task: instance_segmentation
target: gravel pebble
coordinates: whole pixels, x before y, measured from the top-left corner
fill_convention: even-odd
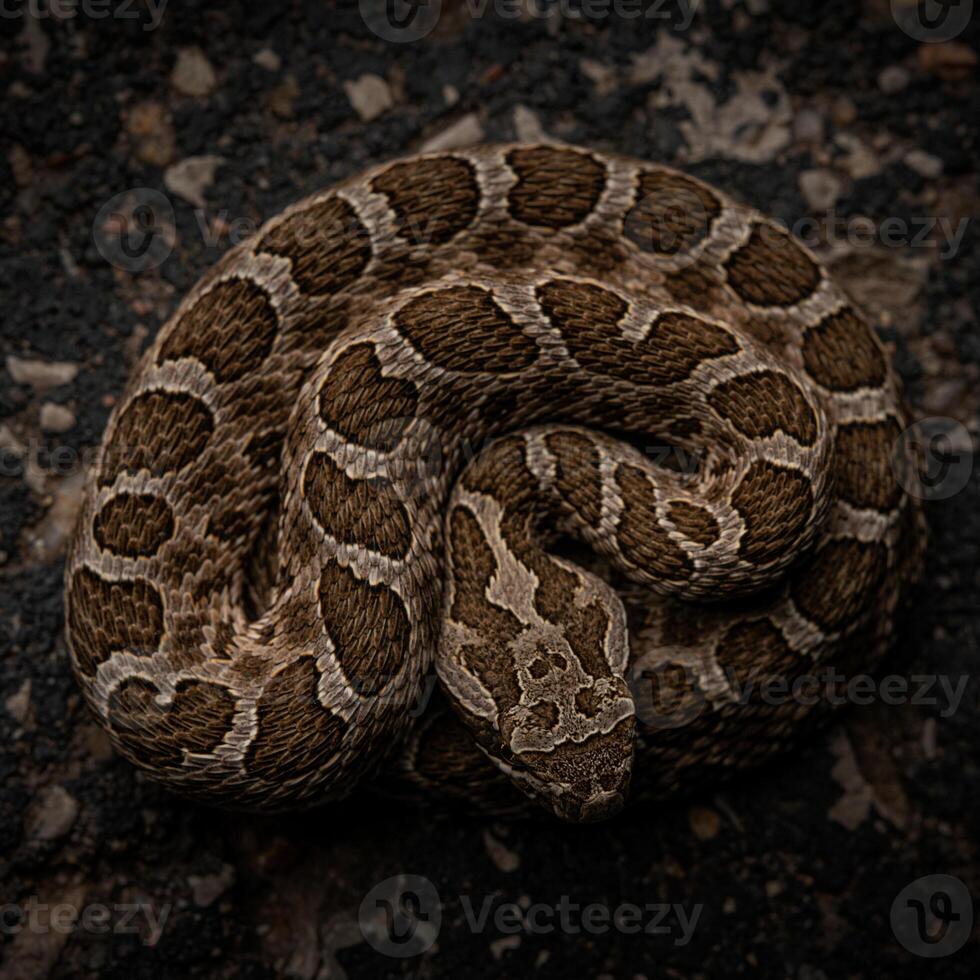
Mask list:
[[[833,171],[826,169],[807,170],[800,174],[799,183],[801,190],[811,209],[817,211],[825,211],[831,209],[840,198],[843,191],[843,183]]]
[[[144,163],[164,168],[175,159],[177,151],[176,144],[176,134],[168,110],[163,104],[152,100],[135,104],[128,112],[125,123],[126,129],[133,141],[134,152],[138,160]]]
[[[710,840],[717,836],[721,828],[721,817],[715,810],[702,806],[693,806],[688,811],[689,824],[694,835],[700,840]]]
[[[75,427],[76,419],[74,413],[63,405],[51,402],[44,402],[40,410],[40,425],[43,431],[51,433],[64,433]]]
[[[892,65],[882,70],[878,77],[878,86],[885,94],[892,95],[899,93],[907,87],[911,78],[910,72],[902,66]]]
[[[794,135],[797,140],[804,142],[819,143],[823,141],[825,132],[825,125],[822,116],[816,111],[812,109],[802,109],[794,116]]]
[[[940,176],[943,171],[943,160],[920,149],[915,149],[906,154],[904,161],[912,170],[924,177],[934,179]]]
[[[201,98],[209,96],[217,85],[217,75],[203,51],[198,46],[179,48],[175,65],[170,77],[171,83],[176,90],[184,95]]]
[[[344,87],[352,106],[362,120],[366,122],[374,119],[393,107],[394,101],[390,87],[386,81],[378,75],[367,73],[352,81],[344,81]]]
[[[172,193],[200,209],[206,206],[204,192],[213,182],[216,170],[224,161],[223,157],[215,155],[204,155],[197,157],[189,157],[169,167],[164,174],[164,184]]]
[[[16,383],[30,385],[37,390],[56,387],[72,382],[78,374],[78,365],[70,362],[46,362],[41,360],[8,355],[6,359],[7,370]]]
[[[54,785],[43,790],[29,824],[30,835],[34,840],[47,841],[59,839],[69,832],[77,819],[79,808],[77,800],[60,785]]]
[[[281,58],[275,51],[269,48],[263,48],[254,55],[252,59],[255,64],[271,72],[277,72],[281,67]]]
[[[475,113],[469,113],[458,120],[450,126],[423,143],[420,152],[430,152],[457,149],[473,145],[480,142],[484,137],[484,131]]]

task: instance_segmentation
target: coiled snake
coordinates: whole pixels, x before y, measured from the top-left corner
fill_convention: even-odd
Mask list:
[[[613,814],[634,790],[657,794],[756,762],[789,743],[828,700],[763,696],[763,679],[811,677],[822,666],[865,670],[886,648],[899,595],[915,574],[923,544],[919,503],[902,490],[904,412],[897,383],[874,332],[813,256],[782,228],[690,176],[639,161],[561,145],[505,145],[418,156],[378,167],[291,207],[225,256],[189,293],[146,354],[111,419],[88,485],[66,567],[67,631],[75,673],[88,701],[120,752],[177,790],[232,807],[285,809],[340,797],[379,771],[390,789],[461,798],[487,808],[530,797],[570,821]],[[442,708],[426,702],[434,662]]]

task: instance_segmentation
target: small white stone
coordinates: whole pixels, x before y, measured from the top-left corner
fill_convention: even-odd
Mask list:
[[[616,89],[617,84],[616,73],[614,68],[593,59],[583,58],[579,64],[581,70],[592,82],[598,95],[605,95]]]
[[[254,55],[252,60],[257,65],[271,72],[277,72],[281,66],[281,58],[275,51],[269,48],[263,48]]]
[[[225,864],[219,873],[200,876],[196,875],[189,875],[187,880],[191,888],[195,904],[201,907],[208,907],[231,886],[235,878],[235,869],[230,865]]]
[[[362,120],[366,122],[375,119],[393,106],[394,101],[390,87],[386,81],[378,75],[367,73],[352,81],[344,81],[344,87],[352,106]]]
[[[9,354],[6,359],[6,367],[14,381],[21,384],[27,384],[37,389],[57,387],[69,383],[75,379],[79,369],[78,365],[68,362],[47,362],[31,358],[24,358]]]
[[[822,116],[816,111],[812,109],[801,109],[794,118],[794,134],[796,139],[803,142],[820,143],[824,137],[825,128]]]
[[[23,725],[29,716],[31,705],[31,681],[28,677],[22,683],[16,692],[5,699],[5,708],[18,724]]]
[[[529,108],[521,104],[514,108],[514,126],[517,139],[522,142],[537,142],[548,139],[537,115]]]
[[[216,170],[224,162],[224,158],[216,155],[204,155],[193,157],[189,157],[169,167],[164,174],[164,183],[168,190],[184,200],[199,208],[204,208],[206,204],[204,192],[213,182]]]
[[[76,419],[74,413],[63,405],[51,402],[44,402],[40,410],[40,426],[43,431],[51,433],[64,433],[75,427]]]
[[[799,183],[801,190],[811,209],[817,211],[825,211],[831,209],[837,202],[842,194],[843,186],[838,176],[829,170],[821,168],[806,171],[800,174]]]
[[[500,871],[508,873],[515,871],[520,867],[520,859],[518,854],[504,845],[501,841],[485,829],[483,836],[485,847],[490,858]]]
[[[77,819],[79,808],[78,802],[62,786],[56,785],[43,790],[30,825],[31,837],[37,840],[47,841],[59,839],[69,832]]]
[[[198,46],[179,48],[175,65],[170,77],[171,85],[182,94],[194,97],[206,97],[213,91],[217,83],[216,73],[202,50]]]
[[[458,149],[474,145],[482,141],[484,137],[484,132],[478,118],[475,113],[469,113],[458,120],[446,129],[427,140],[420,148],[421,152],[431,152]]]
[[[906,154],[904,161],[908,167],[923,177],[935,179],[943,173],[943,160],[920,149],[914,149]]]
[[[907,69],[898,65],[891,65],[882,70],[878,77],[879,88],[886,94],[892,95],[902,91],[908,86],[911,76]]]

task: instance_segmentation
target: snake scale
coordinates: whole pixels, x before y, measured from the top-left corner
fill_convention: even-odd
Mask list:
[[[900,595],[918,572],[923,545],[921,508],[900,477],[915,461],[896,449],[907,421],[897,380],[872,328],[808,250],[775,223],[693,177],[649,163],[562,144],[500,145],[416,156],[379,166],[294,205],[231,250],[192,289],[146,353],[112,415],[88,483],[66,566],[67,633],[74,671],[91,707],[121,753],[175,790],[227,807],[274,810],[316,805],[371,781],[391,792],[502,810],[531,799],[567,821],[600,820],[634,795],[660,795],[749,766],[788,746],[829,706],[827,697],[765,697],[762,681],[869,669],[887,648]]]

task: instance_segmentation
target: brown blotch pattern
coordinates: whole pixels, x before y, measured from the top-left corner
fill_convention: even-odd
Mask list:
[[[154,556],[162,545],[173,537],[175,524],[172,508],[163,498],[147,494],[119,493],[108,500],[93,520],[93,535],[99,547],[114,554],[130,558]]]
[[[272,428],[260,429],[251,434],[244,448],[244,452],[253,466],[259,470],[270,470],[275,468],[279,462],[284,436],[284,429],[277,427]]]
[[[814,411],[800,387],[783,373],[765,370],[738,376],[717,385],[708,396],[709,405],[721,417],[727,420],[739,431],[750,438],[768,437],[781,430],[802,445],[813,445],[818,435],[817,419]]]
[[[723,279],[720,267],[713,262],[708,262],[702,257],[695,262],[665,276],[664,287],[676,304],[689,306],[697,310],[707,309],[716,303],[716,294]]]
[[[487,590],[497,570],[496,558],[478,522],[469,510],[461,506],[455,506],[449,524],[449,544],[453,561],[453,599],[450,615],[453,620],[488,635],[496,635],[505,640],[514,639],[523,630],[520,621],[508,610],[491,603],[487,597]]]
[[[560,496],[582,520],[592,527],[597,527],[601,516],[602,498],[602,483],[600,471],[600,453],[591,440],[580,434],[565,430],[545,436],[546,447],[556,460],[556,475],[555,484]]]
[[[410,623],[403,601],[393,590],[382,584],[373,585],[356,577],[353,571],[331,561],[322,570],[319,586],[320,611],[338,659],[349,683],[360,695],[373,695],[385,687],[401,669],[408,655],[410,640]]]
[[[328,455],[316,453],[310,458],[303,480],[304,496],[315,519],[326,532],[345,544],[358,545],[397,559],[403,559],[410,550],[412,539],[409,517],[399,497],[389,482],[381,478],[366,480],[351,480]]]
[[[185,357],[196,358],[221,383],[235,381],[258,370],[272,348],[278,329],[277,314],[266,291],[249,280],[236,278],[220,282],[199,299],[174,325],[161,343],[157,356],[157,364]]]
[[[499,306],[490,291],[476,286],[459,286],[426,292],[411,299],[399,309],[394,318],[397,329],[430,363],[447,370],[469,372],[511,373],[525,369],[534,363],[538,355],[537,346]]]
[[[178,768],[184,760],[184,753],[201,754],[211,753],[220,744],[232,725],[236,700],[223,686],[192,679],[178,680],[171,704],[162,708],[156,700],[160,692],[154,684],[142,678],[129,678],[121,683],[110,696],[108,707],[109,726],[123,747],[145,765],[149,764],[162,768]]]
[[[124,651],[141,656],[149,656],[156,652],[163,635],[163,603],[159,593],[150,583],[141,578],[116,582],[107,581],[87,568],[81,568],[73,577],[68,597],[68,624],[78,669],[85,675],[93,676],[99,664],[116,651]]]
[[[136,397],[119,418],[105,452],[100,477],[101,486],[109,486],[123,471],[133,474],[147,469],[153,477],[176,473],[199,457],[207,445],[214,428],[212,413],[202,401],[188,394],[163,391],[152,391]]]
[[[395,213],[399,236],[413,244],[443,244],[468,227],[478,214],[480,192],[472,165],[463,159],[447,156],[395,164],[374,178],[370,184],[373,190],[386,196],[390,206]]]
[[[453,571],[453,600],[449,617],[478,633],[479,641],[466,646],[461,654],[466,670],[478,677],[504,713],[521,699],[521,692],[507,644],[522,633],[523,626],[511,611],[491,603],[486,594],[497,568],[496,560],[479,524],[468,509],[457,505],[450,516],[448,537]]]
[[[561,332],[573,356],[584,368],[638,384],[669,384],[685,380],[705,360],[735,353],[740,349],[737,340],[727,331],[711,323],[683,313],[669,312],[658,317],[645,338],[636,343],[624,338],[620,324],[628,309],[627,303],[615,293],[598,286],[566,280],[552,280],[538,287],[537,296],[544,312]]]
[[[718,540],[720,536],[720,530],[717,521],[711,513],[702,507],[683,501],[672,501],[668,507],[668,516],[680,532],[690,539],[705,547],[709,546]]]
[[[372,344],[357,344],[342,351],[331,365],[329,372],[319,391],[319,413],[324,422],[348,440],[381,451],[390,451],[399,443],[406,428],[415,417],[418,403],[417,389],[412,382],[400,378],[384,377]]]
[[[686,730],[686,723],[695,720],[702,712],[706,700],[698,687],[696,674],[682,663],[665,663],[655,668],[631,671],[630,687],[636,706],[636,723],[639,731],[663,737],[665,727],[672,728],[680,721],[682,730]],[[673,640],[673,633],[667,638]],[[704,634],[699,631],[699,639]]]
[[[663,171],[652,171],[640,174],[636,192],[636,202],[624,221],[624,234],[644,251],[667,255],[688,251],[707,236],[721,211],[721,202],[707,188],[690,178],[680,174]]]
[[[843,628],[872,606],[888,567],[887,549],[879,543],[864,543],[852,538],[831,541],[818,551],[811,562],[804,566],[792,582],[791,591],[794,602],[802,614],[829,633]]]
[[[272,782],[317,775],[341,749],[347,725],[344,720],[324,707],[317,696],[318,672],[312,657],[303,656],[276,672],[267,683],[257,703],[257,733],[246,752],[245,767],[248,772]]]
[[[636,346],[636,353],[639,357],[640,381],[648,377],[652,380],[665,382],[685,380],[703,361],[737,353],[741,348],[733,334],[716,324],[679,312],[667,312],[658,317],[645,339]]]
[[[801,245],[787,232],[775,225],[757,223],[753,228],[748,242],[732,254],[725,263],[729,285],[744,301],[760,306],[772,306],[787,307],[803,301],[815,291],[821,282],[821,269],[806,253]]]
[[[862,387],[878,387],[885,381],[887,368],[883,352],[873,336],[870,326],[849,307],[830,315],[805,332],[803,339],[803,357],[807,372],[820,384],[828,389],[838,391],[852,391]]]
[[[553,701],[547,700],[541,700],[528,709],[528,713],[535,721],[538,727],[547,731],[553,731],[558,723],[560,715],[558,707]]]
[[[568,149],[549,147],[534,147],[512,150],[507,157],[507,162],[518,178],[508,195],[508,209],[514,218],[529,225],[558,229],[579,223],[591,213],[599,201],[606,182],[605,166],[589,155]]]
[[[901,432],[901,428],[894,416],[880,422],[857,422],[843,425],[838,429],[835,440],[836,452],[835,457],[838,492],[842,498],[856,507],[888,511],[898,506],[903,492],[893,469],[893,459]]]
[[[760,565],[784,556],[795,549],[811,517],[814,501],[810,480],[797,470],[764,461],[754,462],[732,493],[732,506],[741,516],[746,527],[739,543],[739,554],[745,560]]]
[[[318,203],[304,206],[280,222],[259,240],[256,251],[269,253],[291,259],[291,275],[303,292],[315,296],[329,295],[344,289],[358,278],[370,262],[372,255],[370,234],[349,203],[335,195]]]
[[[737,622],[720,638],[715,653],[716,660],[732,686],[740,691],[747,691],[750,701],[760,705],[766,705],[766,689],[768,683],[792,683],[803,664],[789,645],[780,629],[767,619]]]
[[[218,504],[214,512],[209,515],[206,533],[211,536],[227,541],[232,541],[243,537],[250,536],[254,528],[258,507],[247,510],[239,508]]]
[[[578,658],[584,670],[593,678],[612,677],[612,670],[604,652],[605,643],[610,624],[608,613],[598,601],[594,601],[581,608],[576,607],[569,601],[566,610],[567,621],[563,623],[565,638],[574,653]]]
[[[659,523],[655,508],[655,497],[653,488],[643,471],[626,463],[617,467],[616,478],[624,501],[617,534],[618,543],[625,558],[646,572],[673,581],[686,581],[693,572],[693,564],[684,551],[667,534]]]

